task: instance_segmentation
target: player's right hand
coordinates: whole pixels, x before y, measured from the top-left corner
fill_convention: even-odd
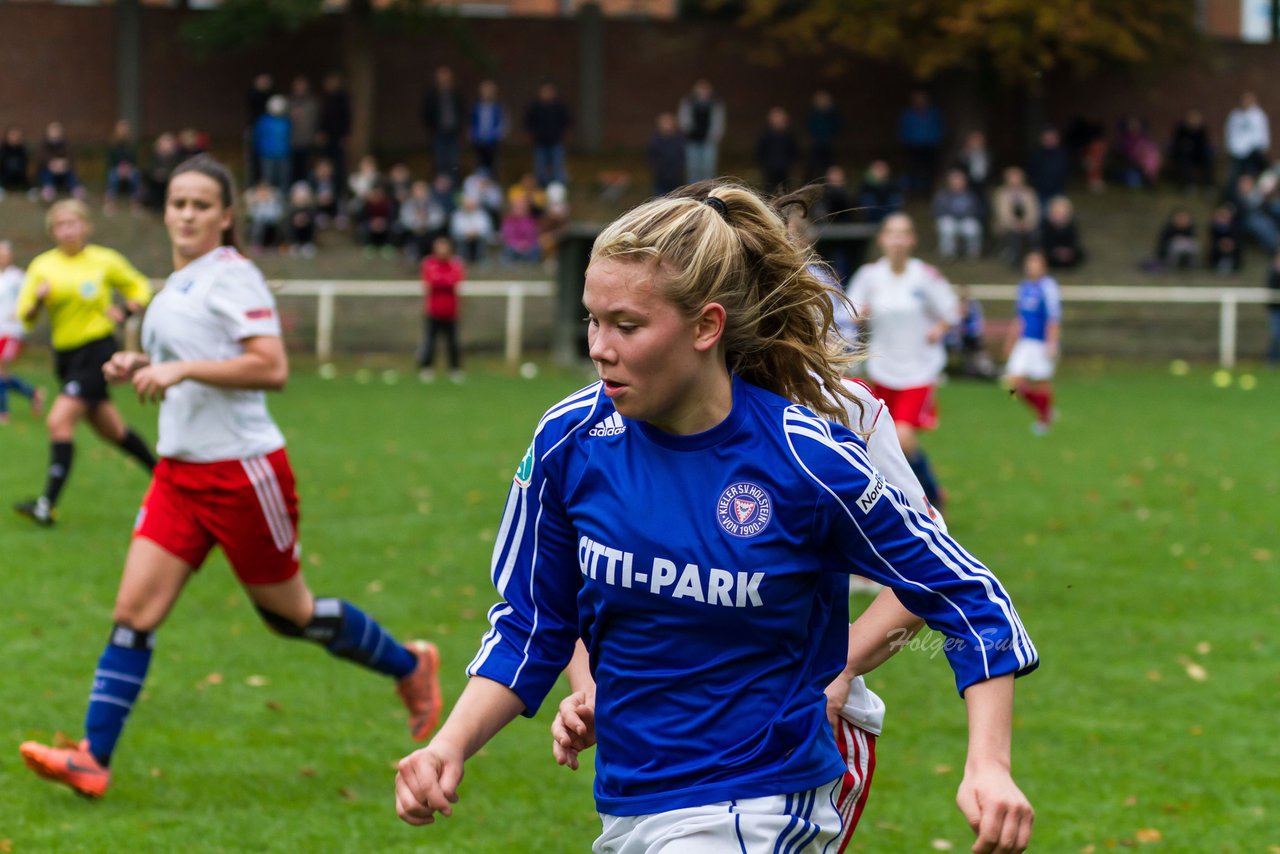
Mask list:
[[[46,279],[42,279],[37,285],[35,292],[36,300],[43,301],[48,297],[52,289],[50,282]]]
[[[578,754],[595,745],[594,702],[594,692],[578,691],[571,694],[560,703],[556,716],[551,726],[553,755],[559,765],[566,765],[572,770],[579,770]]]
[[[397,812],[401,820],[411,825],[418,826],[434,823],[437,812],[447,817],[452,815],[452,805],[458,801],[457,789],[464,772],[464,752],[447,744],[432,743],[399,761],[395,787]]]
[[[136,352],[116,352],[103,367],[103,373],[108,382],[119,383],[130,381],[136,371],[150,364],[150,359],[145,354]]]

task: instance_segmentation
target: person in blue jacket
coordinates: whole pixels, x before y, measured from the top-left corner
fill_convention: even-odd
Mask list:
[[[988,569],[910,502],[870,464],[863,441],[847,426],[842,368],[849,358],[833,335],[830,288],[809,269],[810,256],[791,242],[781,216],[753,192],[733,184],[706,182],[645,203],[608,226],[594,245],[584,288],[590,353],[601,379],[562,400],[546,412],[513,479],[494,550],[491,576],[500,596],[456,707],[430,744],[400,761],[396,782],[397,811],[412,826],[451,814],[466,761],[517,715],[534,716],[582,637],[595,681],[596,805],[604,824],[596,852],[820,851],[840,835],[843,819],[833,802],[846,768],[828,732],[826,687],[846,664],[848,597],[831,595],[854,572],[890,587],[905,606],[940,632],[970,719],[969,753],[957,801],[977,836],[977,852],[1021,852],[1029,843],[1034,811],[1010,774],[1013,679],[1036,668],[1038,656],[1006,590]]]

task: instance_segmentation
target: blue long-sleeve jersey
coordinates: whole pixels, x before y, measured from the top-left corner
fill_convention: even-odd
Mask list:
[[[676,437],[618,414],[597,383],[567,397],[544,415],[510,490],[493,556],[492,574],[502,600],[490,610],[490,629],[468,671],[510,687],[534,715],[582,636],[596,681],[596,801],[603,814],[638,815],[727,800],[806,790],[837,778],[844,770],[826,722],[823,688],[844,666],[847,632],[846,574],[857,573],[894,587],[904,604],[950,638],[946,648],[959,689],[998,675],[1030,672],[1037,664],[1037,655],[1005,590],[986,568],[905,501],[871,465],[856,434],[735,377],[731,414],[706,433]]]

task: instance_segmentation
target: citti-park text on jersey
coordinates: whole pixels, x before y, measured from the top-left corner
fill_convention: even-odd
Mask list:
[[[764,572],[731,571],[717,568],[701,569],[697,564],[680,562],[661,557],[654,557],[649,567],[637,566],[633,553],[605,545],[583,535],[578,544],[578,559],[583,575],[597,581],[630,589],[646,589],[654,595],[663,595],[675,599],[686,599],[710,605],[739,608],[761,607],[760,586],[765,576]]]

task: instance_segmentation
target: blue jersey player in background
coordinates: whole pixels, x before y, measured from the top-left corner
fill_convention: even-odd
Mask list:
[[[1059,349],[1061,310],[1059,288],[1056,280],[1048,275],[1044,254],[1037,250],[1028,253],[1024,260],[1024,278],[1018,286],[1015,321],[1009,329],[1006,345],[1006,368],[1004,380],[1010,391],[1035,411],[1037,417],[1031,428],[1038,435],[1047,434],[1054,418],[1052,381]]]
[[[970,716],[969,754],[957,801],[978,837],[975,852],[1020,852],[1029,844],[1033,811],[1010,775],[1013,678],[1035,668],[1039,660],[1007,593],[990,571],[917,510],[869,462],[862,441],[843,422],[842,354],[831,335],[832,303],[826,286],[806,268],[810,258],[790,243],[783,220],[754,193],[730,184],[700,184],[678,196],[653,200],[624,215],[597,238],[584,285],[591,351],[601,380],[556,404],[543,416],[509,493],[494,551],[492,574],[499,596],[463,695],[431,744],[401,760],[395,786],[400,818],[417,826],[451,814],[466,761],[516,715],[534,715],[582,637],[596,684],[596,795],[603,826],[596,852],[821,851],[840,835],[842,818],[832,803],[845,768],[829,734],[824,689],[846,664],[847,597],[831,595],[854,572],[891,587],[904,605],[948,637],[947,653]]]

